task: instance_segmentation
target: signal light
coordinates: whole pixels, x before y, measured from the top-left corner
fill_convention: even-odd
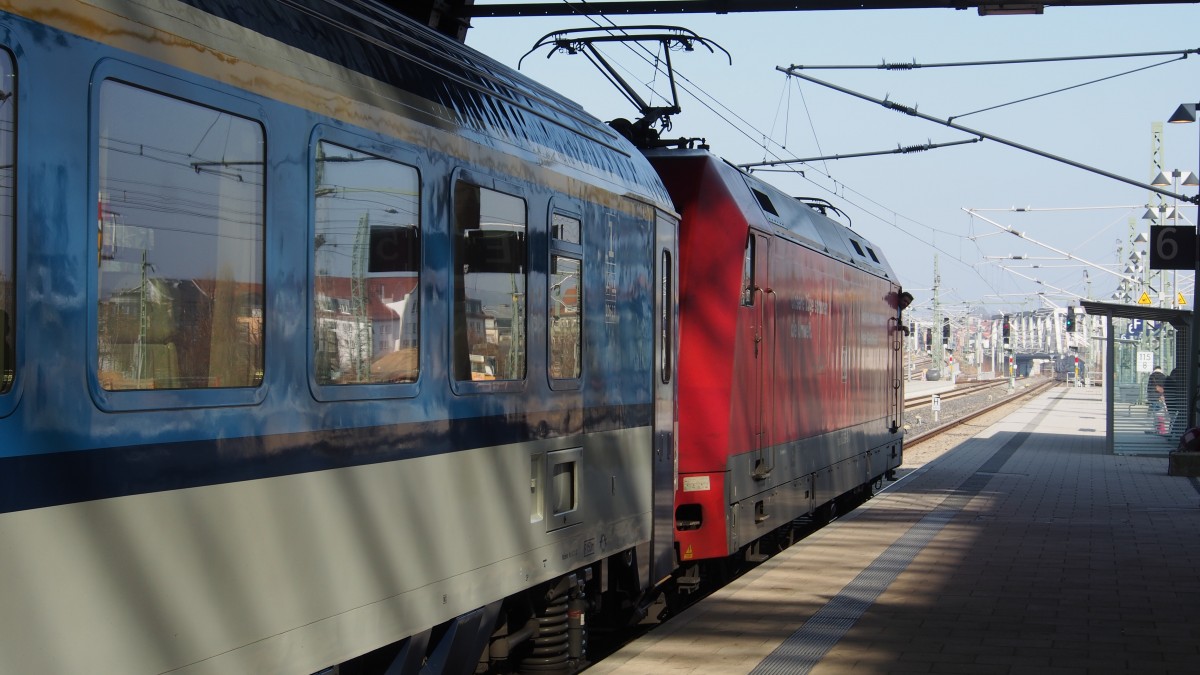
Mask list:
[[[1010,315],[1003,315],[1002,324],[1002,336],[1006,342],[1010,337],[1010,333],[1011,329],[1010,324]]]
[[[1076,318],[1074,306],[1068,306],[1066,317],[1066,328],[1067,332],[1075,332]]]
[[[944,318],[943,323],[942,332],[943,340],[946,341],[950,338],[950,322],[949,318]]]

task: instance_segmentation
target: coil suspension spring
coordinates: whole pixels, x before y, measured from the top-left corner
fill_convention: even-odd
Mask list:
[[[520,672],[537,673],[568,673],[574,671],[586,653],[586,632],[584,618],[586,603],[584,592],[584,582],[572,574],[561,580],[548,591],[545,597],[545,605],[534,619],[537,623],[537,631],[530,639],[532,646],[531,653],[521,661]]]

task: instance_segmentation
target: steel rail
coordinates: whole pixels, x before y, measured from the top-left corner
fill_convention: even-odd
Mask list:
[[[981,390],[1008,385],[1008,378],[994,380],[970,382],[957,385],[955,389],[942,392],[937,394],[943,402],[979,392]],[[927,393],[905,398],[905,409],[919,408],[931,405],[931,394]]]
[[[1051,378],[1046,381],[1009,398],[1002,399],[961,417],[911,437],[906,437],[904,443],[906,449],[932,439],[959,426],[1004,406],[1025,401],[1055,386],[1059,386],[1061,382]]]

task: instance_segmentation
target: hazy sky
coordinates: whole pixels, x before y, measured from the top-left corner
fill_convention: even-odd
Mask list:
[[[926,64],[1183,51],[1200,47],[1200,4],[1045,9],[1044,15],[980,17],[975,10],[894,10],[613,17],[617,25],[670,24],[688,28],[729,50],[734,62],[705,50],[673,53],[683,111],[666,137],[705,137],[713,152],[737,164],[784,158],[830,156],[971,139],[971,135],[779,73],[776,66]],[[976,309],[988,313],[1050,306],[1036,294],[1061,307],[1074,299],[1057,289],[1110,302],[1119,278],[1007,233],[962,209],[971,209],[1032,239],[1111,270],[1123,270],[1130,252],[1130,226],[1147,233],[1150,222],[1142,219],[1152,195],[1146,190],[990,141],[922,152],[820,162],[801,167],[805,174],[772,172],[759,175],[791,194],[826,198],[847,212],[855,229],[882,248],[918,307],[930,307],[936,255],[941,281],[939,296],[944,310],[954,314]],[[1200,125],[1164,124],[1180,103],[1200,101],[1200,54],[1183,59],[1167,56],[911,70],[804,70],[806,74],[870,96],[916,107],[920,112],[1148,184],[1152,177],[1152,123],[1163,122],[1163,168],[1200,169]],[[522,72],[577,101],[602,120],[635,116],[636,110],[582,56],[559,53],[548,59],[544,48],[524,59]],[[512,67],[547,32],[596,25],[587,17],[475,19],[467,44]],[[626,70],[625,78],[667,92],[664,76],[652,77],[652,58],[615,45],[604,53]],[[1179,273],[1178,286],[1192,307],[1192,273]],[[975,114],[968,113],[1070,87],[1067,91]],[[1164,282],[1150,281],[1155,290],[1170,291],[1170,272]],[[1179,211],[1194,224],[1197,208],[1189,205]],[[989,260],[987,256],[1021,255],[1030,260]],[[1012,206],[1046,210],[1012,212]]]

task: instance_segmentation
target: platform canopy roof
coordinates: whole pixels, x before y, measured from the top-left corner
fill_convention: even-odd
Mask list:
[[[1129,318],[1140,319],[1144,321],[1157,321],[1166,322],[1179,329],[1189,327],[1192,316],[1191,310],[1184,310],[1149,306],[1108,303],[1084,300],[1081,303],[1088,315],[1099,316],[1110,316],[1114,318]]]
[[[1045,0],[1041,2],[966,1],[962,0],[929,1],[915,0],[868,0],[857,2],[829,0],[589,0],[536,0],[521,2],[506,0],[380,0],[404,14],[457,39],[463,40],[473,17],[591,16],[610,15],[671,15],[705,13],[781,12],[804,11],[926,9],[976,10],[980,14],[1040,14],[1048,7],[1154,4],[1197,4],[1198,0],[1159,0],[1149,3],[1132,0]]]

